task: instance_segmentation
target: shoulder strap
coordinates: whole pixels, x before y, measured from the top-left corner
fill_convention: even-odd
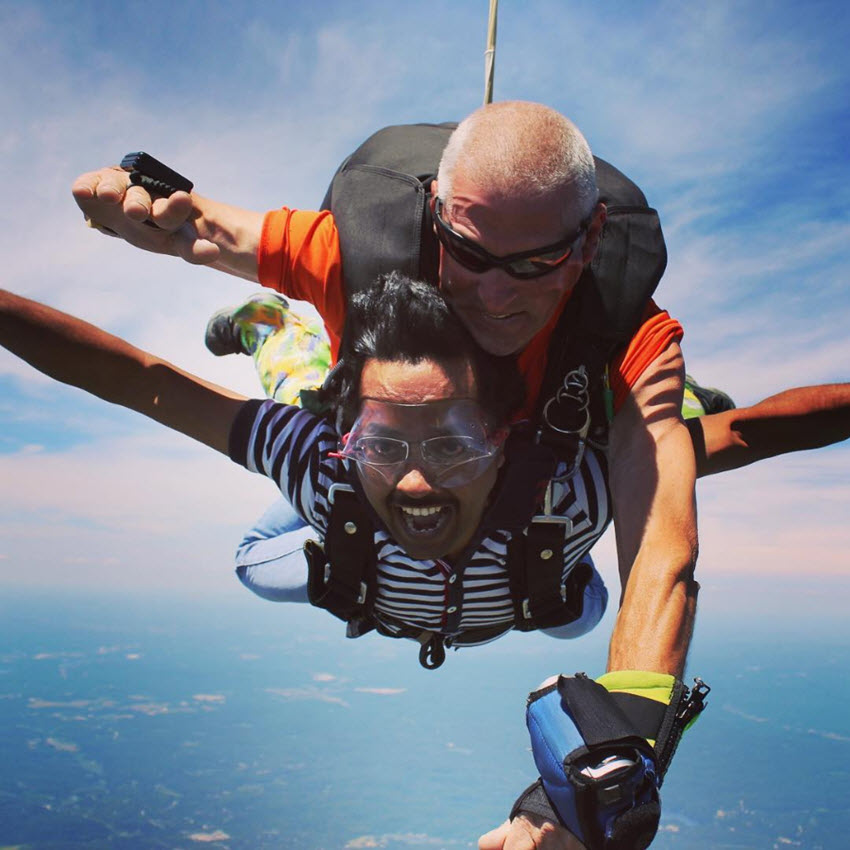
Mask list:
[[[511,593],[515,614],[515,627],[519,632],[565,625],[579,619],[583,612],[584,591],[592,576],[591,566],[582,560],[576,564],[564,579],[564,543],[572,528],[569,518],[544,515],[534,516],[525,530],[513,535],[507,546],[507,563]]]
[[[374,527],[367,508],[356,495],[352,487],[346,484],[333,484],[329,494],[331,506],[328,530],[323,550],[316,543],[308,549],[308,597],[311,604],[323,608],[349,624],[348,636],[356,637],[372,629],[370,612],[374,599],[376,575],[376,556],[374,542]]]

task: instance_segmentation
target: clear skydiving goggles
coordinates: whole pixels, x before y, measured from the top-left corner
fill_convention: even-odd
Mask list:
[[[507,428],[491,434],[478,403],[472,399],[451,399],[419,404],[403,404],[367,398],[362,403],[360,413],[350,432],[342,438],[337,456],[353,460],[363,471],[382,476],[387,483],[397,483],[411,465],[416,466],[432,483],[451,488],[465,485],[482,475],[491,465],[507,435]]]

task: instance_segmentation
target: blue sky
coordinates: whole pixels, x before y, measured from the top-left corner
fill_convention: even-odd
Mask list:
[[[316,206],[338,161],[373,130],[388,123],[455,120],[478,106],[482,99],[487,2],[393,2],[323,3],[321,17],[301,3],[0,3],[0,149],[5,167],[2,217],[3,285],[92,321],[211,380],[253,394],[258,391],[246,358],[212,359],[202,344],[208,314],[251,293],[244,282],[133,250],[85,229],[68,190],[77,173],[118,161],[126,151],[145,149],[192,177],[199,192],[250,208]],[[578,122],[594,150],[637,180],[662,216],[671,260],[657,300],[683,321],[688,369],[702,382],[724,387],[743,405],[790,386],[847,379],[850,245],[850,64],[850,10],[839,2],[753,2],[677,3],[502,2],[494,97],[541,100]],[[0,584],[238,592],[230,572],[230,555],[243,529],[274,496],[272,487],[184,438],[48,381],[4,352],[0,357]],[[722,573],[843,575],[850,541],[848,526],[850,446],[774,461],[700,484],[702,581]],[[601,571],[616,584],[612,540],[598,548]]]

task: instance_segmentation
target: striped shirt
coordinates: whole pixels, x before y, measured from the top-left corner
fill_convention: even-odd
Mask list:
[[[501,529],[486,534],[468,560],[452,565],[440,560],[413,560],[376,520],[377,587],[373,613],[387,632],[398,633],[406,627],[456,636],[473,629],[509,630],[515,622],[507,566],[507,545],[512,533]],[[230,456],[236,463],[273,479],[298,514],[324,538],[327,531],[330,513],[329,492],[332,485],[350,480],[345,460],[328,456],[338,448],[338,435],[327,421],[301,409],[267,400],[246,402],[236,419],[230,437]],[[605,530],[612,516],[603,457],[588,447],[578,474],[553,486],[553,514],[570,519],[570,529],[564,545],[564,576],[579,562]]]

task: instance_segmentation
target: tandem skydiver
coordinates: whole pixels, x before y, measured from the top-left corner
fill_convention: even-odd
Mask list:
[[[593,163],[583,139],[563,117],[537,104],[501,103],[479,110],[463,123],[447,147],[438,178],[433,184],[420,249],[434,263],[421,271],[433,282],[439,281],[461,319],[481,346],[494,353],[517,352],[530,389],[525,409],[537,425],[552,425],[542,420],[550,402],[560,397],[563,377],[576,374],[574,358],[552,384],[546,372],[564,354],[565,340],[578,324],[572,291],[594,263],[607,212],[594,190]],[[797,392],[749,409],[702,418],[692,433],[703,436],[696,453],[679,417],[684,375],[678,343],[682,329],[645,298],[635,305],[616,343],[628,353],[653,337],[660,343],[631,385],[617,365],[624,352],[607,352],[600,372],[607,371],[618,412],[610,425],[608,457],[612,500],[616,508],[623,601],[612,642],[608,666],[681,675],[691,634],[697,587],[692,575],[696,549],[693,491],[695,461],[708,469],[730,468],[773,454],[820,444],[821,436],[794,427],[799,416],[820,416],[833,428],[825,443],[848,436],[848,387],[831,387],[829,395],[812,390],[801,408]],[[346,304],[343,285],[357,241],[337,229],[337,214],[282,210],[264,216],[185,194],[153,200],[140,186],[129,187],[126,172],[106,169],[77,179],[74,196],[93,225],[108,229],[140,247],[210,265],[279,290],[290,297],[315,301],[334,345],[338,345]],[[594,426],[605,431],[605,391],[594,377],[591,388]],[[149,216],[162,230],[157,231],[143,223]],[[605,245],[614,243],[611,219]]]
[[[531,519],[515,515],[515,492],[535,492],[552,474],[546,455],[527,429],[507,426],[525,391],[513,358],[492,356],[478,346],[434,287],[393,274],[352,298],[340,369],[335,372],[334,406],[328,418],[270,400],[249,400],[199,379],[79,319],[0,290],[0,344],[50,376],[141,413],[229,455],[236,462],[272,478],[321,541],[310,548],[310,600],[342,617],[332,597],[345,601],[351,560],[367,562],[357,590],[364,597],[347,612],[349,629],[377,628],[384,635],[415,638],[430,658],[442,651],[443,639],[462,646],[488,641],[519,626],[528,609],[543,630],[560,638],[576,637],[594,628],[604,613],[608,592],[585,555],[611,520],[602,452],[588,446],[574,475],[568,478],[562,462],[550,487],[543,522],[540,540],[532,532],[518,557],[512,544]],[[557,684],[532,695],[528,726],[542,780],[519,798],[513,823],[521,836],[556,836],[560,845],[600,847],[606,830],[648,844],[659,821],[658,787],[694,702],[674,675],[610,669],[596,682],[582,676],[557,678]],[[582,793],[593,787],[593,771],[608,771],[604,784],[610,799],[612,763],[622,772],[623,800],[596,808],[578,803],[562,769],[544,759],[563,734],[593,743],[592,758],[583,757]],[[608,737],[600,741],[596,726],[558,714],[561,688],[575,709],[610,718]],[[567,829],[546,825],[540,809],[556,820],[550,794]],[[634,703],[650,705],[654,719],[647,725],[644,710],[622,719]],[[513,582],[519,574],[528,581],[519,597]],[[546,571],[548,588],[533,573]],[[529,564],[509,566],[515,556]]]

